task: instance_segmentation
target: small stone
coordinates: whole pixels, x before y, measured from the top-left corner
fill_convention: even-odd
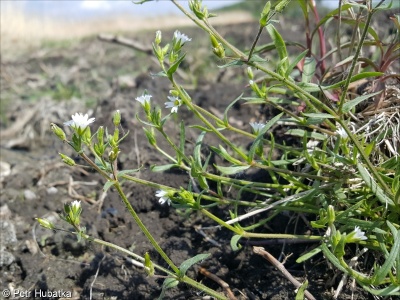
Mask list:
[[[29,201],[35,200],[37,197],[35,193],[30,190],[25,190],[24,193],[24,198]]]
[[[9,252],[7,251],[0,251],[0,268],[6,267],[10,265],[15,261],[15,257]]]
[[[46,190],[46,191],[48,195],[53,195],[58,193],[58,189],[55,187],[51,187]]]
[[[17,242],[16,232],[14,224],[9,221],[2,221],[0,224],[0,245],[2,246],[6,246],[13,243]]]

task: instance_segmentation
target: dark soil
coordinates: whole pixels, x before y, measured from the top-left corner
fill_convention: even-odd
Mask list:
[[[2,61],[2,121],[1,159],[7,175],[7,165],[12,173],[1,178],[1,237],[0,284],[2,290],[33,291],[28,299],[33,299],[35,290],[70,291],[73,299],[156,299],[160,294],[163,279],[148,278],[143,270],[132,265],[129,258],[118,252],[87,242],[78,243],[75,237],[64,232],[54,232],[40,228],[34,220],[38,217],[52,219],[58,226],[65,226],[58,216],[64,204],[80,198],[83,206],[82,226],[86,226],[88,234],[125,247],[141,255],[149,251],[153,260],[165,266],[134,222],[115,191],[109,190],[102,201],[103,178],[87,169],[67,167],[61,163],[57,153],[62,152],[77,159],[72,150],[61,143],[48,129],[51,121],[61,126],[75,112],[88,112],[96,118],[93,129],[102,124],[112,128],[111,115],[117,108],[122,112],[122,128],[131,132],[123,143],[119,167],[125,169],[143,168],[136,176],[166,185],[187,186],[189,176],[181,172],[152,173],[149,168],[152,164],[161,165],[169,162],[149,145],[135,114],[142,110],[135,98],[146,89],[152,96],[153,104],[162,107],[170,88],[166,79],[148,76],[151,72],[156,73],[159,69],[146,55],[121,46],[104,43],[92,37],[65,47],[48,47],[11,61]],[[231,233],[226,230],[206,231],[220,246],[212,244],[195,230],[197,225],[208,226],[215,225],[196,212],[186,217],[170,207],[158,205],[154,189],[127,183],[124,187],[132,205],[160,245],[177,265],[196,254],[205,253],[212,255],[200,265],[227,282],[238,299],[295,299],[295,288],[287,279],[263,258],[252,253],[252,245],[245,242],[240,250],[235,252],[230,247]],[[201,47],[209,47],[206,37],[187,46],[197,50],[187,60],[202,60],[192,72],[199,78],[197,86],[186,81],[188,91],[199,105],[223,113],[227,105],[242,93],[246,82],[243,69],[207,72],[207,68],[215,62]],[[296,259],[316,244],[283,244],[267,242],[264,246],[271,254],[284,260],[288,271],[301,282],[308,279],[310,292],[318,299],[330,299],[341,278],[326,262],[322,256],[316,256],[305,264],[296,264]],[[248,122],[272,116],[260,116],[258,108],[239,104],[230,111],[230,118],[245,130],[249,130]],[[237,27],[227,26],[221,28],[222,34],[233,39],[241,36],[240,44],[250,46],[258,24],[242,24]],[[165,299],[203,299],[206,295],[188,286],[180,285],[167,292]],[[339,299],[374,299],[358,287],[348,281]],[[191,115],[182,108],[176,117],[167,122],[167,130],[171,137],[178,137],[180,119],[189,122]],[[281,215],[265,228],[281,234],[289,224],[294,227],[293,215]],[[197,264],[188,271],[189,276],[222,293],[222,288],[199,273]],[[199,132],[188,128],[188,148],[195,141]],[[134,37],[146,45],[150,45],[153,33]],[[183,31],[194,38],[205,35],[191,28]],[[297,233],[305,233],[309,228],[300,220]],[[221,216],[228,214],[220,209],[213,211]],[[29,112],[33,112],[27,122],[22,122]],[[245,147],[250,141],[238,141]],[[35,298],[51,299],[42,295]],[[160,147],[166,146],[160,139]],[[164,33],[165,38],[173,34]]]

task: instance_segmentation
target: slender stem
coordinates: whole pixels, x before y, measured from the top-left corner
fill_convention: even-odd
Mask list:
[[[251,49],[248,56],[247,60],[250,61],[252,55],[254,51],[256,45],[259,39],[261,34],[264,27],[260,25],[259,30],[253,43],[251,47]]]
[[[228,298],[202,284],[186,276],[187,275],[180,277],[169,270],[164,268],[157,264],[153,263],[154,267],[159,270],[180,281],[188,284],[218,299],[224,300]],[[82,234],[82,237],[90,241],[115,249],[132,257],[144,263],[145,259],[144,258],[126,249],[115,244],[111,243],[95,238],[93,238],[86,234]]]
[[[128,210],[141,230],[145,235],[155,249],[162,257],[167,263],[174,271],[176,274],[180,274],[180,270],[179,269],[171,260],[167,255],[162,249],[143,223],[133,208],[123,192],[119,182],[115,180],[114,185],[114,186],[119,194],[125,205]]]
[[[371,10],[367,15],[367,19],[365,23],[364,31],[363,31],[352,61],[347,77],[344,84],[340,98],[339,106],[337,114],[342,116],[342,109],[345,102],[345,100],[347,93],[346,93],[350,84],[351,78],[354,71],[357,63],[358,63],[358,58],[360,54],[362,48],[364,44],[363,43],[366,37],[371,21],[373,14]]]

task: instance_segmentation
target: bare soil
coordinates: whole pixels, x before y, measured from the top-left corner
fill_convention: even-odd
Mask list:
[[[129,258],[118,252],[86,242],[78,243],[75,237],[64,232],[53,232],[39,228],[34,219],[46,217],[52,219],[57,225],[64,226],[58,216],[64,204],[77,199],[83,200],[83,223],[89,234],[130,249],[139,255],[149,251],[153,260],[165,265],[151,247],[126,210],[115,191],[101,192],[105,180],[88,169],[67,167],[61,163],[57,153],[62,152],[77,159],[76,155],[51,134],[48,126],[52,121],[60,126],[75,112],[88,112],[97,119],[94,126],[105,125],[112,129],[111,115],[114,110],[120,109],[123,119],[122,128],[130,133],[123,143],[119,166],[125,170],[145,166],[136,176],[163,184],[172,184],[177,187],[188,185],[188,175],[181,172],[154,173],[149,170],[150,165],[164,165],[168,161],[150,147],[135,114],[141,111],[139,104],[134,99],[146,89],[153,97],[154,103],[162,107],[171,86],[164,78],[152,78],[148,73],[156,73],[158,68],[147,55],[124,47],[99,41],[95,37],[60,46],[47,46],[27,55],[2,62],[1,75],[2,86],[1,153],[2,169],[0,202],[1,210],[1,240],[0,281],[1,289],[32,291],[36,290],[71,291],[73,299],[156,299],[160,294],[162,279],[147,277],[143,270],[132,265]],[[127,183],[124,187],[132,204],[151,233],[176,264],[201,253],[212,253],[201,265],[227,282],[238,299],[295,299],[295,288],[283,275],[261,257],[253,254],[251,242],[243,244],[242,250],[233,252],[229,244],[232,234],[226,230],[207,231],[208,237],[218,242],[214,245],[196,230],[197,226],[215,225],[196,212],[187,217],[166,206],[160,206],[153,188]],[[193,29],[182,30],[193,38],[192,49],[199,49],[188,60],[203,62],[194,71],[198,78],[197,85],[187,81],[187,89],[197,103],[206,108],[222,113],[228,104],[242,93],[247,80],[237,76],[242,70],[208,72],[206,66],[216,63],[202,47],[209,47],[207,38],[196,41],[203,34]],[[341,278],[326,262],[322,256],[316,256],[305,264],[296,264],[296,258],[317,245],[311,244],[287,244],[265,241],[264,247],[276,257],[281,257],[290,273],[301,282],[308,279],[310,292],[318,299],[330,299]],[[220,31],[238,44],[250,46],[258,24],[245,23],[234,26],[222,26]],[[230,114],[231,120],[249,131],[248,122],[272,116],[258,114],[258,108],[237,104]],[[180,285],[166,293],[166,299],[203,299],[204,294],[188,286]],[[281,215],[265,227],[265,231],[282,233],[288,225],[295,227],[292,215]],[[339,299],[374,299],[365,292],[348,281]],[[172,137],[178,137],[180,120],[188,121],[192,116],[183,108],[175,118],[167,122],[167,130]],[[223,292],[221,287],[199,273],[197,265],[189,270],[188,275],[214,289]],[[149,46],[154,32],[131,37]],[[188,129],[188,147],[195,142],[199,131]],[[297,233],[303,233],[310,229],[299,220]],[[222,208],[212,211],[222,217],[229,215]],[[172,32],[165,32],[164,37],[172,37]],[[239,141],[245,147],[250,141]],[[277,138],[285,138],[276,132]]]

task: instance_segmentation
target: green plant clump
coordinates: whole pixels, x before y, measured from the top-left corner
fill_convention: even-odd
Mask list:
[[[400,296],[400,182],[399,143],[400,105],[398,96],[389,98],[397,90],[392,80],[399,80],[399,74],[393,73],[393,65],[399,57],[399,16],[391,17],[397,31],[384,42],[370,24],[376,12],[390,8],[381,1],[373,6],[372,1],[342,3],[323,18],[319,17],[314,1],[293,1],[303,13],[306,26],[306,45],[296,44],[296,54],[290,58],[286,47],[288,43],[275,26],[275,18],[289,5],[290,0],[270,2],[259,8],[259,30],[255,33],[253,45],[247,51],[229,43],[208,21],[213,16],[199,0],[191,0],[188,12],[176,1],[171,1],[209,37],[213,54],[226,63],[219,68],[239,67],[245,68],[252,96],[233,99],[221,118],[199,106],[174,76],[185,58],[184,45],[192,39],[176,30],[171,42],[165,43],[159,30],[156,35],[152,48],[161,68],[157,75],[168,79],[172,85],[166,106],[171,112],[166,115],[152,104],[151,94],[146,92],[136,98],[141,104],[143,112],[136,117],[142,124],[150,145],[169,159],[170,164],[153,166],[152,171],[160,172],[175,168],[185,171],[191,179],[188,186],[178,188],[140,179],[131,175],[138,170],[119,170],[117,164],[122,139],[120,129],[121,116],[118,110],[113,116],[114,133],[100,126],[92,136],[89,126],[95,119],[78,113],[65,123],[73,129],[73,136],[68,138],[62,129],[52,123],[52,130],[63,142],[67,143],[94,169],[106,179],[105,190],[113,187],[118,193],[131,215],[154,248],[168,265],[168,270],[153,262],[148,253],[142,256],[120,247],[87,235],[80,219],[82,209],[78,200],[64,206],[63,220],[73,226],[78,239],[85,239],[117,249],[138,260],[150,276],[166,275],[161,294],[181,283],[186,283],[218,299],[232,298],[209,288],[187,276],[186,271],[194,264],[207,258],[208,254],[199,254],[177,266],[158,244],[132,207],[124,191],[124,181],[130,181],[156,188],[159,202],[190,213],[202,214],[232,235],[231,246],[236,251],[244,240],[264,239],[313,240],[319,245],[296,260],[300,263],[319,253],[338,271],[351,278],[371,294],[378,296]],[[249,105],[269,105],[281,112],[265,123],[250,122],[251,132],[244,131],[229,122],[228,114],[236,101],[242,101]],[[310,234],[283,233],[266,233],[264,224],[283,212],[306,215],[313,229]],[[193,115],[189,127],[200,131],[194,149],[190,154],[185,146],[187,126],[180,122],[180,136],[177,140],[165,131],[165,123],[174,121],[169,116],[179,117],[179,111],[185,108]],[[283,124],[287,135],[297,136],[298,144],[290,147],[275,140],[273,128]],[[337,20],[337,41],[328,51],[327,40],[323,27]],[[267,182],[256,182],[245,176],[249,170],[261,170],[270,174]],[[356,264],[367,253],[376,260],[369,270],[357,269]],[[219,146],[211,146],[209,155],[203,156],[202,147],[211,135],[219,140]],[[230,139],[232,133],[248,139],[252,144],[247,150]],[[299,284],[296,299],[314,298],[306,291],[306,283]],[[341,26],[351,24],[354,33],[344,42],[341,34]],[[211,208],[216,207],[229,212],[230,220],[224,220],[213,213]],[[263,30],[270,36],[272,44],[257,45]],[[367,47],[374,47],[382,54],[376,59],[365,55]],[[49,220],[38,219],[41,225],[52,230],[58,230]],[[277,60],[273,63],[264,58],[266,52],[273,52]],[[247,201],[241,197],[244,192],[253,194],[255,201]],[[61,153],[62,160],[69,165],[75,165],[75,161]],[[159,138],[168,141],[169,149],[159,148]],[[268,253],[256,246],[254,252],[268,258]],[[356,251],[355,258],[348,255],[350,248]],[[358,95],[353,92],[355,86],[362,92]],[[280,153],[278,159],[272,155],[275,150]],[[272,212],[266,219],[264,211]],[[370,89],[361,89],[362,83]],[[212,155],[221,158],[211,160]]]

